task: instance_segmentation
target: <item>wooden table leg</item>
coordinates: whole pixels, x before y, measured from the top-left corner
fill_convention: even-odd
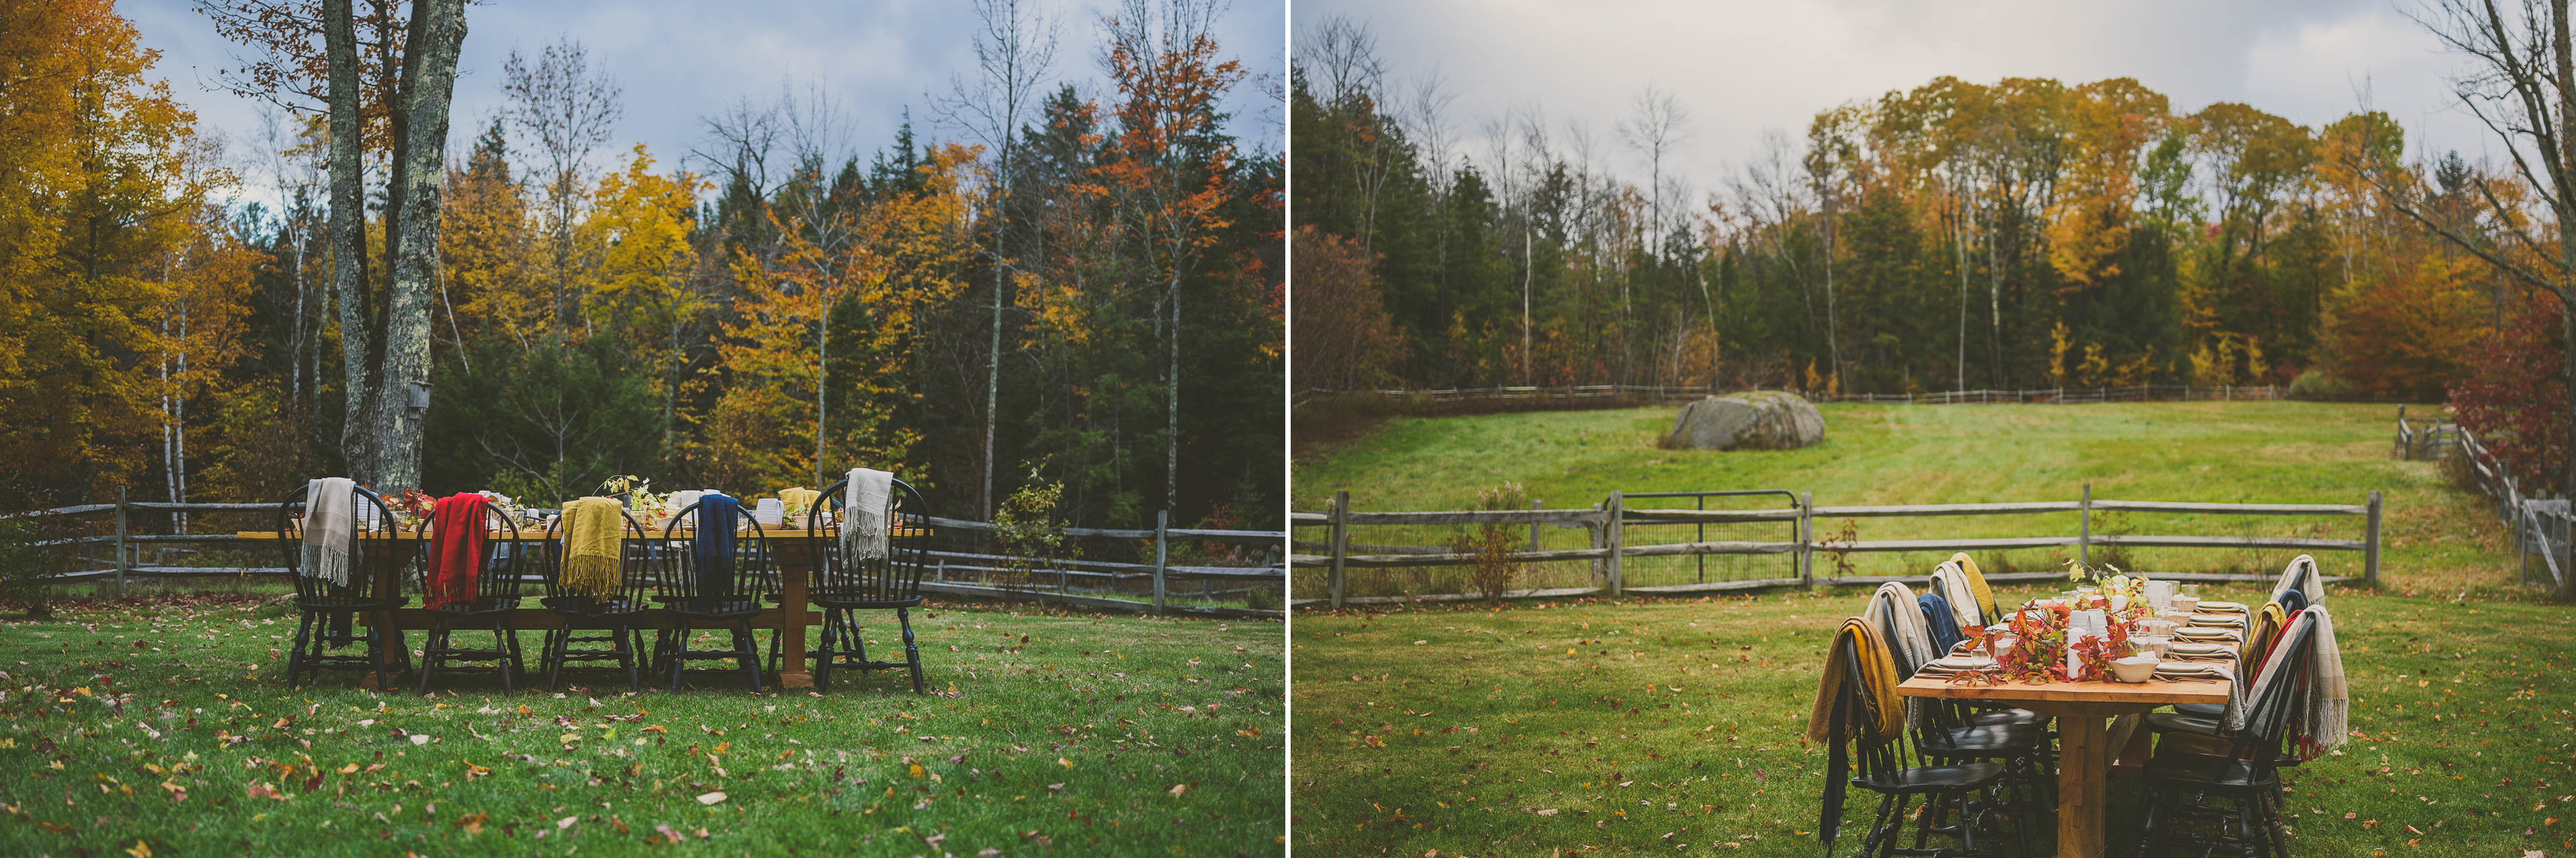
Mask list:
[[[808,609],[808,569],[799,567],[783,569],[782,598],[783,617],[779,634],[783,639],[779,683],[782,688],[811,688],[814,682],[805,665],[806,645],[806,616]]]
[[[2109,773],[2109,746],[2104,716],[2094,714],[2059,716],[2060,776],[2056,842],[2058,858],[2099,858],[2105,854],[2106,789]]]

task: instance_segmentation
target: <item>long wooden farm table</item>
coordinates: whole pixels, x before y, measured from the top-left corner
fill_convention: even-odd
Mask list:
[[[1903,696],[1996,701],[2056,717],[2059,722],[2059,778],[2056,849],[2058,858],[2099,858],[2105,854],[2106,791],[2112,750],[2107,733],[2106,719],[2181,703],[2225,704],[2229,698],[2229,680],[2172,682],[2160,678],[2137,684],[2097,681],[2032,684],[2013,682],[1990,685],[1953,684],[1946,679],[1919,675],[1900,684],[1897,691]]]
[[[813,562],[807,531],[798,526],[761,531],[757,538],[764,542],[780,574],[780,606],[764,610],[753,619],[754,628],[777,630],[783,637],[778,685],[787,688],[809,688],[814,683],[805,663],[807,627],[820,624],[822,617],[808,602],[808,584]],[[363,543],[386,542],[388,553],[375,559],[379,592],[401,592],[399,574],[434,535],[406,530],[388,534],[372,532],[357,534]],[[431,628],[432,619],[424,608],[404,607],[381,619],[390,633],[385,657],[389,667],[406,650],[402,630]],[[560,616],[543,607],[524,607],[515,612],[515,627],[525,630],[542,631],[563,628]],[[489,536],[496,541],[545,542],[554,537],[543,530],[527,530],[513,536],[496,532]],[[638,628],[669,628],[672,624],[660,611],[648,611],[632,624]],[[934,530],[927,528],[890,529],[888,538],[907,539],[930,537]],[[647,542],[673,542],[694,539],[694,531],[685,530],[645,537]],[[277,531],[242,531],[235,534],[244,539],[276,540],[285,536]],[[822,537],[837,538],[837,527],[819,530]],[[367,622],[375,625],[380,618],[369,616]]]

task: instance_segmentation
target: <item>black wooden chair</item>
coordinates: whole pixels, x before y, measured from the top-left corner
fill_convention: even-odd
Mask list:
[[[568,663],[614,661],[626,674],[631,690],[640,690],[642,673],[648,659],[638,624],[653,607],[648,591],[653,577],[653,552],[640,523],[620,509],[623,526],[618,580],[607,592],[574,586],[563,577],[569,550],[563,541],[563,517],[551,520],[543,555],[547,593],[539,602],[561,619],[563,628],[549,631],[541,647],[541,664],[548,671],[549,692],[559,690],[561,674]],[[605,644],[605,648],[579,648],[584,644]],[[600,633],[583,636],[584,631]]]
[[[506,697],[515,695],[515,677],[525,674],[523,655],[514,620],[521,603],[520,584],[528,548],[518,540],[517,523],[497,508],[487,507],[483,520],[496,537],[489,542],[476,574],[472,599],[424,607],[432,622],[424,643],[418,686],[419,693],[428,694],[433,672],[456,663],[490,663],[500,679]],[[460,625],[476,631],[488,627],[494,638],[490,649],[455,646],[452,636]],[[421,589],[427,602],[429,570],[424,562]],[[422,539],[429,539],[429,520],[417,526]]]
[[[668,523],[653,549],[658,558],[653,578],[654,598],[671,617],[673,627],[657,635],[655,665],[668,668],[671,691],[677,691],[688,661],[735,659],[756,693],[765,691],[760,652],[752,622],[762,609],[762,597],[776,590],[776,572],[761,528],[748,509],[737,506],[729,521],[701,522],[707,506],[703,500],[684,509]],[[704,566],[694,551],[695,538],[682,532],[684,524],[692,530],[721,528],[732,549],[731,572]],[[731,631],[732,647],[723,649],[690,649],[691,631],[701,629]]]
[[[2272,653],[2289,672],[2249,701],[2245,729],[2231,732],[2213,718],[2202,724],[2197,716],[2157,713],[2149,719],[2166,721],[2167,730],[2142,773],[2144,813],[2137,855],[2147,858],[2177,840],[2191,845],[2190,854],[2209,854],[2221,846],[2233,846],[2239,854],[2256,858],[2288,855],[2279,814],[2280,781],[2278,771],[2287,757],[2284,745],[2290,722],[2304,710],[2313,645],[2312,623],[2293,623]],[[2211,823],[2211,834],[2189,832],[2200,823]],[[2256,678],[2248,674],[2237,681],[2252,682]],[[2225,801],[2225,806],[2210,804],[2211,798]]]
[[[821,530],[827,512],[847,528],[850,518],[844,506],[846,479],[823,490],[808,521],[806,537],[814,567],[808,590],[809,603],[825,611],[818,648],[807,651],[817,691],[828,691],[831,673],[836,667],[863,671],[908,667],[916,695],[924,690],[923,668],[913,629],[909,626],[909,610],[922,604],[920,585],[927,559],[926,539],[889,539],[887,557],[865,561],[844,555],[838,537]],[[860,611],[892,610],[900,626],[906,662],[872,661],[867,657],[858,616]],[[887,530],[927,526],[927,503],[914,487],[899,479],[892,479],[884,519]],[[772,662],[777,661],[774,638]]]
[[[1853,769],[1849,783],[1882,795],[1880,806],[1864,838],[1862,855],[1964,857],[2001,855],[2002,824],[2009,822],[2015,844],[2026,844],[2027,815],[2003,813],[1999,794],[2009,785],[2008,767],[1996,762],[1960,762],[1955,758],[1926,754],[1909,759],[1906,731],[1889,740],[1872,737],[1853,738]],[[1875,706],[1865,689],[1859,655],[1845,645],[1846,680],[1838,704],[1858,723],[1867,723]],[[1902,845],[1909,822],[1913,828],[1912,846]],[[1956,838],[1956,845],[1934,844],[1934,838]],[[1980,846],[1980,839],[1997,839],[1994,845]],[[1925,803],[1917,810],[1912,803],[1919,797]],[[1830,771],[1828,777],[1842,777],[1842,772]]]
[[[277,529],[284,563],[294,584],[299,620],[288,662],[289,687],[299,687],[304,675],[325,669],[362,670],[376,673],[379,689],[391,682],[385,665],[389,654],[396,673],[409,670],[408,654],[398,645],[387,651],[390,612],[407,604],[399,589],[400,571],[383,568],[401,556],[392,540],[397,529],[389,508],[378,495],[362,487],[353,488],[353,512],[361,513],[353,524],[346,584],[336,584],[304,573],[302,520],[311,485],[297,488],[277,506]],[[361,641],[365,646],[364,654],[355,655],[330,651]],[[359,615],[374,615],[362,633],[353,629]]]

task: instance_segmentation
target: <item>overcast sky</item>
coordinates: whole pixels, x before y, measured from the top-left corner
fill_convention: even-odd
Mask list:
[[[453,147],[458,153],[502,108],[501,66],[513,47],[532,55],[564,34],[588,45],[590,56],[623,86],[625,111],[612,144],[593,163],[605,167],[636,141],[647,143],[666,166],[704,140],[701,119],[746,96],[768,102],[788,84],[819,83],[840,100],[850,120],[852,145],[863,155],[889,143],[908,106],[920,133],[934,137],[924,93],[948,93],[952,75],[972,71],[973,8],[963,1],[874,2],[629,0],[493,0],[470,8],[455,95]],[[215,76],[245,50],[220,39],[192,0],[123,0],[117,8],[135,22],[145,46],[163,52],[157,71],[198,114],[202,126],[221,132],[238,145],[259,138],[258,103],[214,91]],[[1282,133],[1280,110],[1265,94],[1285,85],[1284,0],[1220,0],[1227,3],[1216,33],[1225,52],[1254,73],[1227,103],[1240,138],[1276,137]],[[1096,93],[1107,88],[1099,60],[1098,22],[1115,4],[1101,0],[1056,0],[1050,6],[1063,20],[1063,41],[1056,54],[1055,77]],[[1280,149],[1246,140],[1243,149]]]
[[[2354,111],[2366,86],[2373,104],[2406,125],[2410,151],[2459,149],[2474,159],[2486,150],[2477,121],[2453,105],[2448,82],[2460,59],[2438,52],[2436,42],[2390,0],[2067,2],[1813,0],[1741,2],[1482,0],[1296,0],[1292,12],[1300,36],[1333,15],[1368,23],[1397,84],[1436,71],[1456,96],[1448,115],[1469,155],[1483,152],[1477,126],[1508,109],[1534,104],[1560,129],[1569,121],[1584,122],[1629,175],[1643,177],[1643,159],[1615,147],[1609,132],[1649,84],[1677,94],[1693,116],[1690,141],[1668,161],[1704,192],[1747,160],[1767,128],[1799,138],[1812,115],[1835,104],[1917,86],[1944,74],[1986,84],[2005,77],[2052,77],[2070,84],[2126,75],[2167,96],[2178,114],[2223,101],[2241,101],[2312,128]]]

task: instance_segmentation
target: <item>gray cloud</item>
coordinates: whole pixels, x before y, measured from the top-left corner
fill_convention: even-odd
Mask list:
[[[931,124],[925,94],[945,94],[952,74],[972,71],[973,8],[962,2],[808,2],[757,0],[711,3],[682,0],[526,2],[498,1],[471,7],[456,94],[454,139],[460,143],[479,133],[503,107],[500,80],[503,61],[514,47],[531,54],[564,34],[588,45],[592,62],[603,67],[623,86],[625,111],[611,148],[620,151],[640,140],[667,164],[703,143],[702,119],[745,97],[765,103],[789,86],[821,85],[850,118],[850,143],[862,154],[889,143],[907,108],[924,137],[943,136]],[[240,142],[257,138],[259,104],[216,90],[216,75],[245,50],[222,40],[190,0],[126,0],[118,8],[135,22],[145,47],[163,52],[157,70],[208,127]],[[1216,30],[1227,55],[1270,81],[1248,81],[1225,103],[1248,150],[1282,133],[1280,108],[1265,94],[1285,78],[1284,0],[1231,0]],[[1095,94],[1107,88],[1099,63],[1098,22],[1111,3],[1060,0],[1055,9],[1065,24],[1056,64],[1056,77]],[[607,164],[616,152],[603,152],[596,163]]]

